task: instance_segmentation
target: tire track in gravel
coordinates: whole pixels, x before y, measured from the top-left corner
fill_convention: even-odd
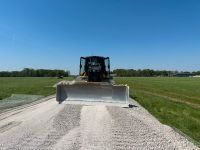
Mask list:
[[[196,147],[185,138],[180,135],[174,131],[174,130],[169,127],[162,124],[152,116],[144,109],[140,106],[132,109],[125,109],[117,107],[107,107],[107,108],[109,112],[112,117],[113,122],[112,123],[112,137],[113,149],[120,150],[133,150],[131,149],[138,150],[143,149],[154,150],[158,150],[163,149],[167,150],[178,149],[182,150],[199,149]]]
[[[96,105],[98,106],[84,106],[81,113],[81,122],[80,127],[81,135],[80,139],[81,145],[81,150],[108,150],[112,149],[112,144],[110,140],[111,138],[110,134],[111,128],[111,117],[105,106],[101,106]]]
[[[68,131],[70,133],[73,129],[79,126],[80,118],[80,114],[82,106],[78,105],[58,105],[54,99],[50,100],[50,101],[40,104],[40,107],[36,107],[35,109],[30,109],[28,108],[19,114],[13,115],[6,119],[0,122],[0,126],[3,130],[0,134],[0,149],[13,149],[11,150],[18,149],[22,150],[37,149],[57,149],[59,148],[54,148],[57,143],[59,143],[63,136],[68,135]],[[74,143],[68,143],[68,147],[71,149],[78,149],[78,142]],[[19,122],[21,123],[14,126],[13,127],[13,123],[21,121]],[[75,138],[69,134],[70,140]]]
[[[74,149],[79,149],[79,144],[77,141],[75,142],[72,140],[76,137],[73,137],[73,134],[68,133],[75,128],[79,127],[80,125],[80,115],[82,106],[80,105],[65,105],[65,106],[54,119],[53,121],[53,125],[52,129],[48,135],[47,136],[45,140],[38,148],[39,149],[52,149],[58,143],[62,138],[62,137],[66,135],[70,137],[69,141],[64,141],[67,142],[68,142],[68,148],[70,147]],[[57,146],[59,147],[58,144]],[[65,149],[67,148],[66,146]],[[72,142],[69,142],[70,141]]]
[[[23,111],[0,121],[0,149],[12,149],[25,150],[34,149],[47,150],[45,149],[60,150],[126,150],[154,149],[156,150],[165,149],[192,150],[190,149],[198,150],[199,148],[182,136],[174,131],[173,129],[168,126],[162,124],[142,107],[137,103],[133,101],[136,107],[130,108],[125,108],[113,106],[100,105],[96,104],[91,105],[65,104],[58,105],[54,99],[50,100],[37,105],[32,108],[23,109]]]

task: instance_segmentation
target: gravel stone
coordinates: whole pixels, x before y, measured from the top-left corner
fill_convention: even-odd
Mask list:
[[[157,150],[163,149],[170,150],[174,149],[181,150],[199,150],[199,148],[168,126],[162,124],[154,117],[144,109],[144,108],[134,101],[133,105],[137,107],[129,108],[124,108],[117,106],[98,105],[97,103],[87,105],[82,103],[81,104],[58,104],[54,98],[44,102],[20,109],[15,109],[11,111],[0,114],[0,150],[28,150],[37,149],[68,150],[142,150],[140,149]]]

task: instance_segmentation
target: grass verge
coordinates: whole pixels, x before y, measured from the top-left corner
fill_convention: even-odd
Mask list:
[[[200,97],[198,91],[197,86],[200,87],[200,79],[176,78],[115,78],[116,83],[127,84],[130,86],[130,96],[136,100],[162,123],[170,126],[177,129],[191,138],[193,142],[200,146],[200,111],[199,107],[200,101]]]
[[[0,77],[0,99],[3,99],[9,97],[13,94],[24,94],[37,95],[41,95],[46,96],[51,95],[55,93],[55,89],[53,86],[53,85],[62,80],[63,80],[65,79],[60,79],[47,77]],[[67,80],[72,80],[72,78],[65,78],[66,81]]]

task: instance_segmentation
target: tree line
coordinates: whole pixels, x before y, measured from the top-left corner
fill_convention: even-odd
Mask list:
[[[45,69],[38,69],[24,68],[23,70],[19,71],[1,71],[0,73],[0,77],[59,77],[63,76],[64,77],[68,77],[69,75],[69,71],[60,70],[56,69],[55,70]]]
[[[172,71],[164,70],[160,70],[144,69],[143,70],[141,69],[136,70],[132,69],[116,69],[114,70],[113,70],[112,74],[114,74],[119,77],[152,77],[161,76],[165,77],[172,76],[176,76],[177,74],[196,75],[200,75],[200,71],[192,72],[186,71],[188,72]]]
[[[143,69],[134,70],[136,69],[116,69],[111,72],[113,74],[115,74],[119,77],[149,77],[164,76],[162,77],[174,76],[178,74],[195,75],[200,75],[200,71],[192,72],[187,71],[187,72],[174,71],[162,70]],[[69,73],[71,72],[62,70],[54,69],[56,70],[44,69],[40,69],[24,68],[23,70],[19,71],[1,71],[0,73],[0,77],[59,77],[64,76],[62,77],[67,77],[71,74]]]

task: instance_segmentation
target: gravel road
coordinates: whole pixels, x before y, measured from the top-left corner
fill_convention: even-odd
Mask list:
[[[14,109],[10,111],[0,114],[0,150],[8,149],[13,150],[13,149],[22,150],[36,149],[75,150],[109,150],[114,149],[118,150],[147,149],[170,149],[168,150],[177,149],[183,150],[200,149],[194,145],[182,136],[177,133],[171,128],[158,122],[155,118],[148,113],[145,109],[135,102],[133,104],[137,107],[129,108],[123,108],[115,106],[108,106],[96,104],[90,105],[82,104],[68,104],[64,103],[60,105],[56,103],[54,98],[47,101],[37,104],[19,109]]]

